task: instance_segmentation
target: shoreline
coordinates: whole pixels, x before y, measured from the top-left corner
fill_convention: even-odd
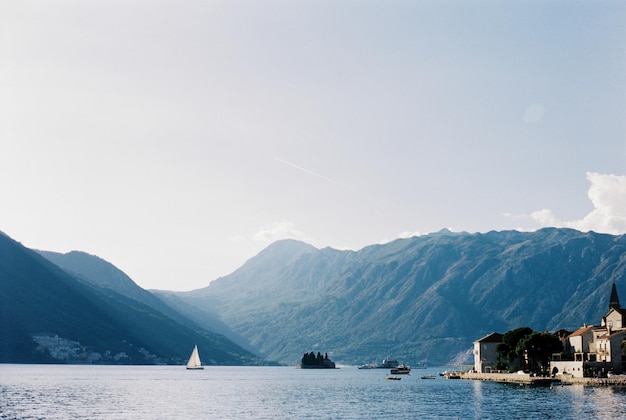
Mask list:
[[[609,378],[591,378],[587,377],[581,378],[572,377],[571,375],[559,375],[555,378],[530,376],[530,374],[504,373],[479,373],[465,372],[460,374],[460,379],[490,381],[504,383],[513,383],[531,385],[549,385],[553,383],[574,384],[590,386],[626,386],[626,376],[613,377]]]

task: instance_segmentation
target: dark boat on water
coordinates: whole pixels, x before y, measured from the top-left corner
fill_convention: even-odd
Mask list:
[[[411,369],[410,367],[403,364],[395,368],[392,368],[390,372],[390,373],[394,375],[399,374],[410,374]]]

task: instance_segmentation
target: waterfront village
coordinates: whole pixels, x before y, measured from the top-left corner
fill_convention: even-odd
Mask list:
[[[544,374],[550,382],[554,379],[567,383],[606,384],[626,385],[626,375],[622,374],[626,367],[626,308],[621,308],[616,287],[613,283],[609,300],[608,311],[602,318],[599,325],[585,325],[573,332],[561,330],[553,334],[561,343],[561,351],[551,353]],[[494,332],[474,342],[474,370],[463,375],[467,379],[475,379],[534,383],[542,380],[539,374],[521,369],[512,375],[510,371],[503,371],[502,354],[506,344],[506,334]],[[527,360],[518,360],[517,367],[528,366]],[[529,356],[521,354],[517,356],[520,359]]]
[[[554,333],[534,331],[528,327],[522,327],[503,333],[493,332],[475,341],[473,351],[474,361],[473,370],[447,371],[439,374],[449,379],[469,379],[537,385],[551,385],[555,382],[563,384],[577,383],[591,385],[626,385],[626,308],[621,308],[616,286],[613,282],[609,300],[608,311],[602,318],[599,325],[584,325],[575,331],[560,330]],[[311,352],[304,354],[298,367],[305,369],[335,369],[335,363],[325,354]],[[398,364],[395,360],[385,359],[382,364],[376,365],[367,364],[357,367],[361,369],[390,369],[391,374],[386,379],[402,379],[397,375],[410,373],[410,367]],[[424,375],[421,379],[434,379],[435,375]]]

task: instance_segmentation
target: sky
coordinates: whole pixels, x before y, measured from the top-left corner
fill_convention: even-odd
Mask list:
[[[619,0],[504,1],[416,0],[145,0],[0,0],[0,230],[30,248],[60,252],[80,250],[112,262],[145,289],[197,290],[234,271],[274,241],[291,237],[319,247],[357,250],[365,246],[446,229],[471,232],[517,229],[527,231],[549,226],[617,234],[626,233],[626,2]]]

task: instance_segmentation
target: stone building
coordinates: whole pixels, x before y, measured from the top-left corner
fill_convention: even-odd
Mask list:
[[[496,345],[502,342],[502,334],[494,332],[474,342],[474,370],[479,373],[489,373],[493,371],[495,362],[498,360],[498,354],[496,350]]]

